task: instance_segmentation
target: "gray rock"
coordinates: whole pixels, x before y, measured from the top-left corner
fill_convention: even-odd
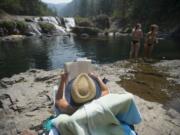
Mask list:
[[[0,82],[0,88],[8,88],[8,85],[5,83],[1,81]]]
[[[50,74],[39,74],[41,75],[37,75],[39,76],[35,78],[35,82],[46,81],[55,77],[56,77],[56,75]]]
[[[90,37],[87,33],[83,33],[79,36],[82,38],[89,38]]]
[[[62,70],[45,71],[33,69],[24,73],[14,76],[10,78],[5,78],[1,80],[8,88],[1,88],[0,93],[0,134],[13,135],[9,133],[11,132],[16,135],[22,133],[28,129],[29,133],[33,133],[35,135],[43,132],[42,127],[42,122],[46,119],[52,115],[53,98],[51,95],[53,89],[53,85],[58,84],[59,80],[59,74]],[[180,125],[179,121],[180,113],[174,110],[166,110],[163,105],[153,102],[148,102],[136,96],[135,95],[135,99],[139,107],[139,109],[142,114],[143,120],[141,124],[136,127],[137,132],[142,135],[147,135],[151,134],[156,135],[166,135],[168,134],[177,135],[180,131],[179,127]],[[129,71],[134,71],[132,63],[127,61],[121,61],[115,63],[98,66],[97,70],[98,74],[100,74],[102,78],[105,77],[110,80],[107,84],[111,92],[120,94],[126,92],[124,88],[120,87],[116,82],[119,81],[122,76],[133,76],[134,72]],[[170,67],[175,64],[171,64],[165,65],[165,67],[169,66]],[[177,65],[180,65],[180,61],[177,61]]]

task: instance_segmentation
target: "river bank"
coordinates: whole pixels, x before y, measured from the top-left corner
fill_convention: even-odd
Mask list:
[[[10,78],[4,78],[0,80],[0,115],[1,113],[0,122],[0,132],[6,134],[10,135],[21,134],[25,130],[30,130],[34,134],[38,134],[42,133],[42,122],[47,118],[53,114],[52,109],[53,103],[52,92],[53,86],[58,84],[60,79],[60,73],[63,71],[60,69],[50,71],[46,71],[34,69],[31,69],[26,72],[15,75]],[[140,124],[135,127],[138,133],[142,135],[152,134],[155,135],[178,135],[180,131],[180,121],[179,102],[180,86],[179,88],[180,80],[180,60],[163,61],[152,63],[146,63],[139,61],[141,62],[137,63],[126,61],[121,61],[110,64],[104,64],[96,66],[96,70],[102,78],[105,77],[111,81],[107,84],[112,93],[122,93],[126,91],[119,82],[125,79],[131,80],[135,77],[135,73],[143,72],[154,76],[160,75],[158,76],[164,75],[167,81],[171,85],[177,85],[176,91],[166,91],[162,89],[163,93],[168,95],[168,101],[172,101],[173,104],[168,104],[149,101],[144,99],[136,94],[135,94],[135,99],[142,115],[143,120]],[[140,70],[136,67],[145,65],[150,68],[152,67],[157,71],[148,70],[150,72],[147,73],[147,70],[142,68]],[[146,85],[146,82],[136,82],[141,85]],[[174,92],[177,97],[172,96]],[[178,108],[173,107],[175,104]]]
[[[82,38],[101,37],[115,37],[126,36],[130,34],[133,26],[129,25],[131,24],[126,25],[123,23],[121,19],[113,19],[105,15],[101,15],[97,16],[93,19],[88,18],[72,17],[49,16],[28,16],[12,15],[7,14],[3,15],[0,15],[0,41],[12,41],[22,39],[24,38],[18,38],[21,36],[25,37],[38,36],[36,37],[43,36],[53,36],[57,35],[66,36],[74,35]],[[171,31],[167,31],[161,28],[157,36],[161,39],[167,38],[178,39],[179,35],[179,26]]]

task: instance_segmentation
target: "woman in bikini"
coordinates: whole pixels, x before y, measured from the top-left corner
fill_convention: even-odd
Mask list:
[[[145,37],[144,50],[144,54],[145,58],[150,58],[152,53],[153,47],[154,49],[154,44],[157,43],[158,43],[157,37],[157,33],[159,28],[158,25],[154,24],[153,23],[150,27],[150,30],[147,34],[146,39]]]
[[[133,56],[134,53],[134,57],[137,58],[138,56],[140,45],[140,41],[143,36],[143,33],[141,29],[141,24],[139,23],[138,22],[134,28],[133,27],[132,34],[132,40],[131,44],[130,57],[131,59]]]

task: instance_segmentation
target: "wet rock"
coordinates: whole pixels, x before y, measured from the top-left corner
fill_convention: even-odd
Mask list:
[[[36,69],[31,69],[29,70],[28,71],[28,72],[33,73],[39,73],[40,71]]]
[[[32,32],[28,32],[24,34],[27,36],[36,36],[36,33]]]
[[[31,18],[25,18],[24,20],[27,22],[33,22],[35,21]]]
[[[108,16],[103,14],[101,14],[97,16],[93,19],[93,21],[96,27],[101,29],[105,29],[110,27],[110,20]]]
[[[73,29],[72,27],[72,32],[78,35],[79,36],[83,34],[84,33],[88,34],[90,36],[97,36],[99,32],[100,34],[101,30],[98,29],[93,27],[74,27]]]
[[[83,33],[79,36],[82,38],[89,38],[91,36],[87,35],[89,34]]]

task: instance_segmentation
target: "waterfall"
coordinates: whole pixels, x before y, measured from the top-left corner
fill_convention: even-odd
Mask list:
[[[56,28],[56,32],[63,35],[66,35],[67,33],[64,27],[60,26],[61,22],[59,21],[61,21],[58,17],[44,16],[42,17],[38,17],[34,18],[34,21],[38,23],[39,22],[46,22],[51,24]]]
[[[59,34],[66,35],[70,32],[72,27],[75,27],[75,22],[74,18],[69,17],[65,18],[64,17],[62,21],[62,18],[49,16],[44,16],[40,17],[36,17],[34,18],[34,22],[28,24],[31,26],[29,26],[32,31],[33,32],[38,35],[41,35],[40,29],[41,30],[38,24],[40,22],[46,22],[51,24],[56,28],[56,32]],[[65,25],[65,29],[63,26],[60,26],[64,24]]]
[[[59,24],[55,17],[49,16],[45,16],[41,17],[38,17],[34,18],[34,21],[38,23],[39,22],[46,22],[55,24],[59,25]]]
[[[30,31],[36,34],[37,35],[42,35],[40,31],[41,31],[41,29],[37,23],[29,23],[29,27]]]
[[[52,23],[50,24],[54,25],[55,29],[56,27],[56,32],[59,33],[66,35],[67,33],[65,30],[65,28],[56,24],[51,22],[48,23]]]
[[[72,27],[75,27],[75,22],[74,18],[68,17],[66,18],[64,18],[65,26],[67,31],[70,32]]]

